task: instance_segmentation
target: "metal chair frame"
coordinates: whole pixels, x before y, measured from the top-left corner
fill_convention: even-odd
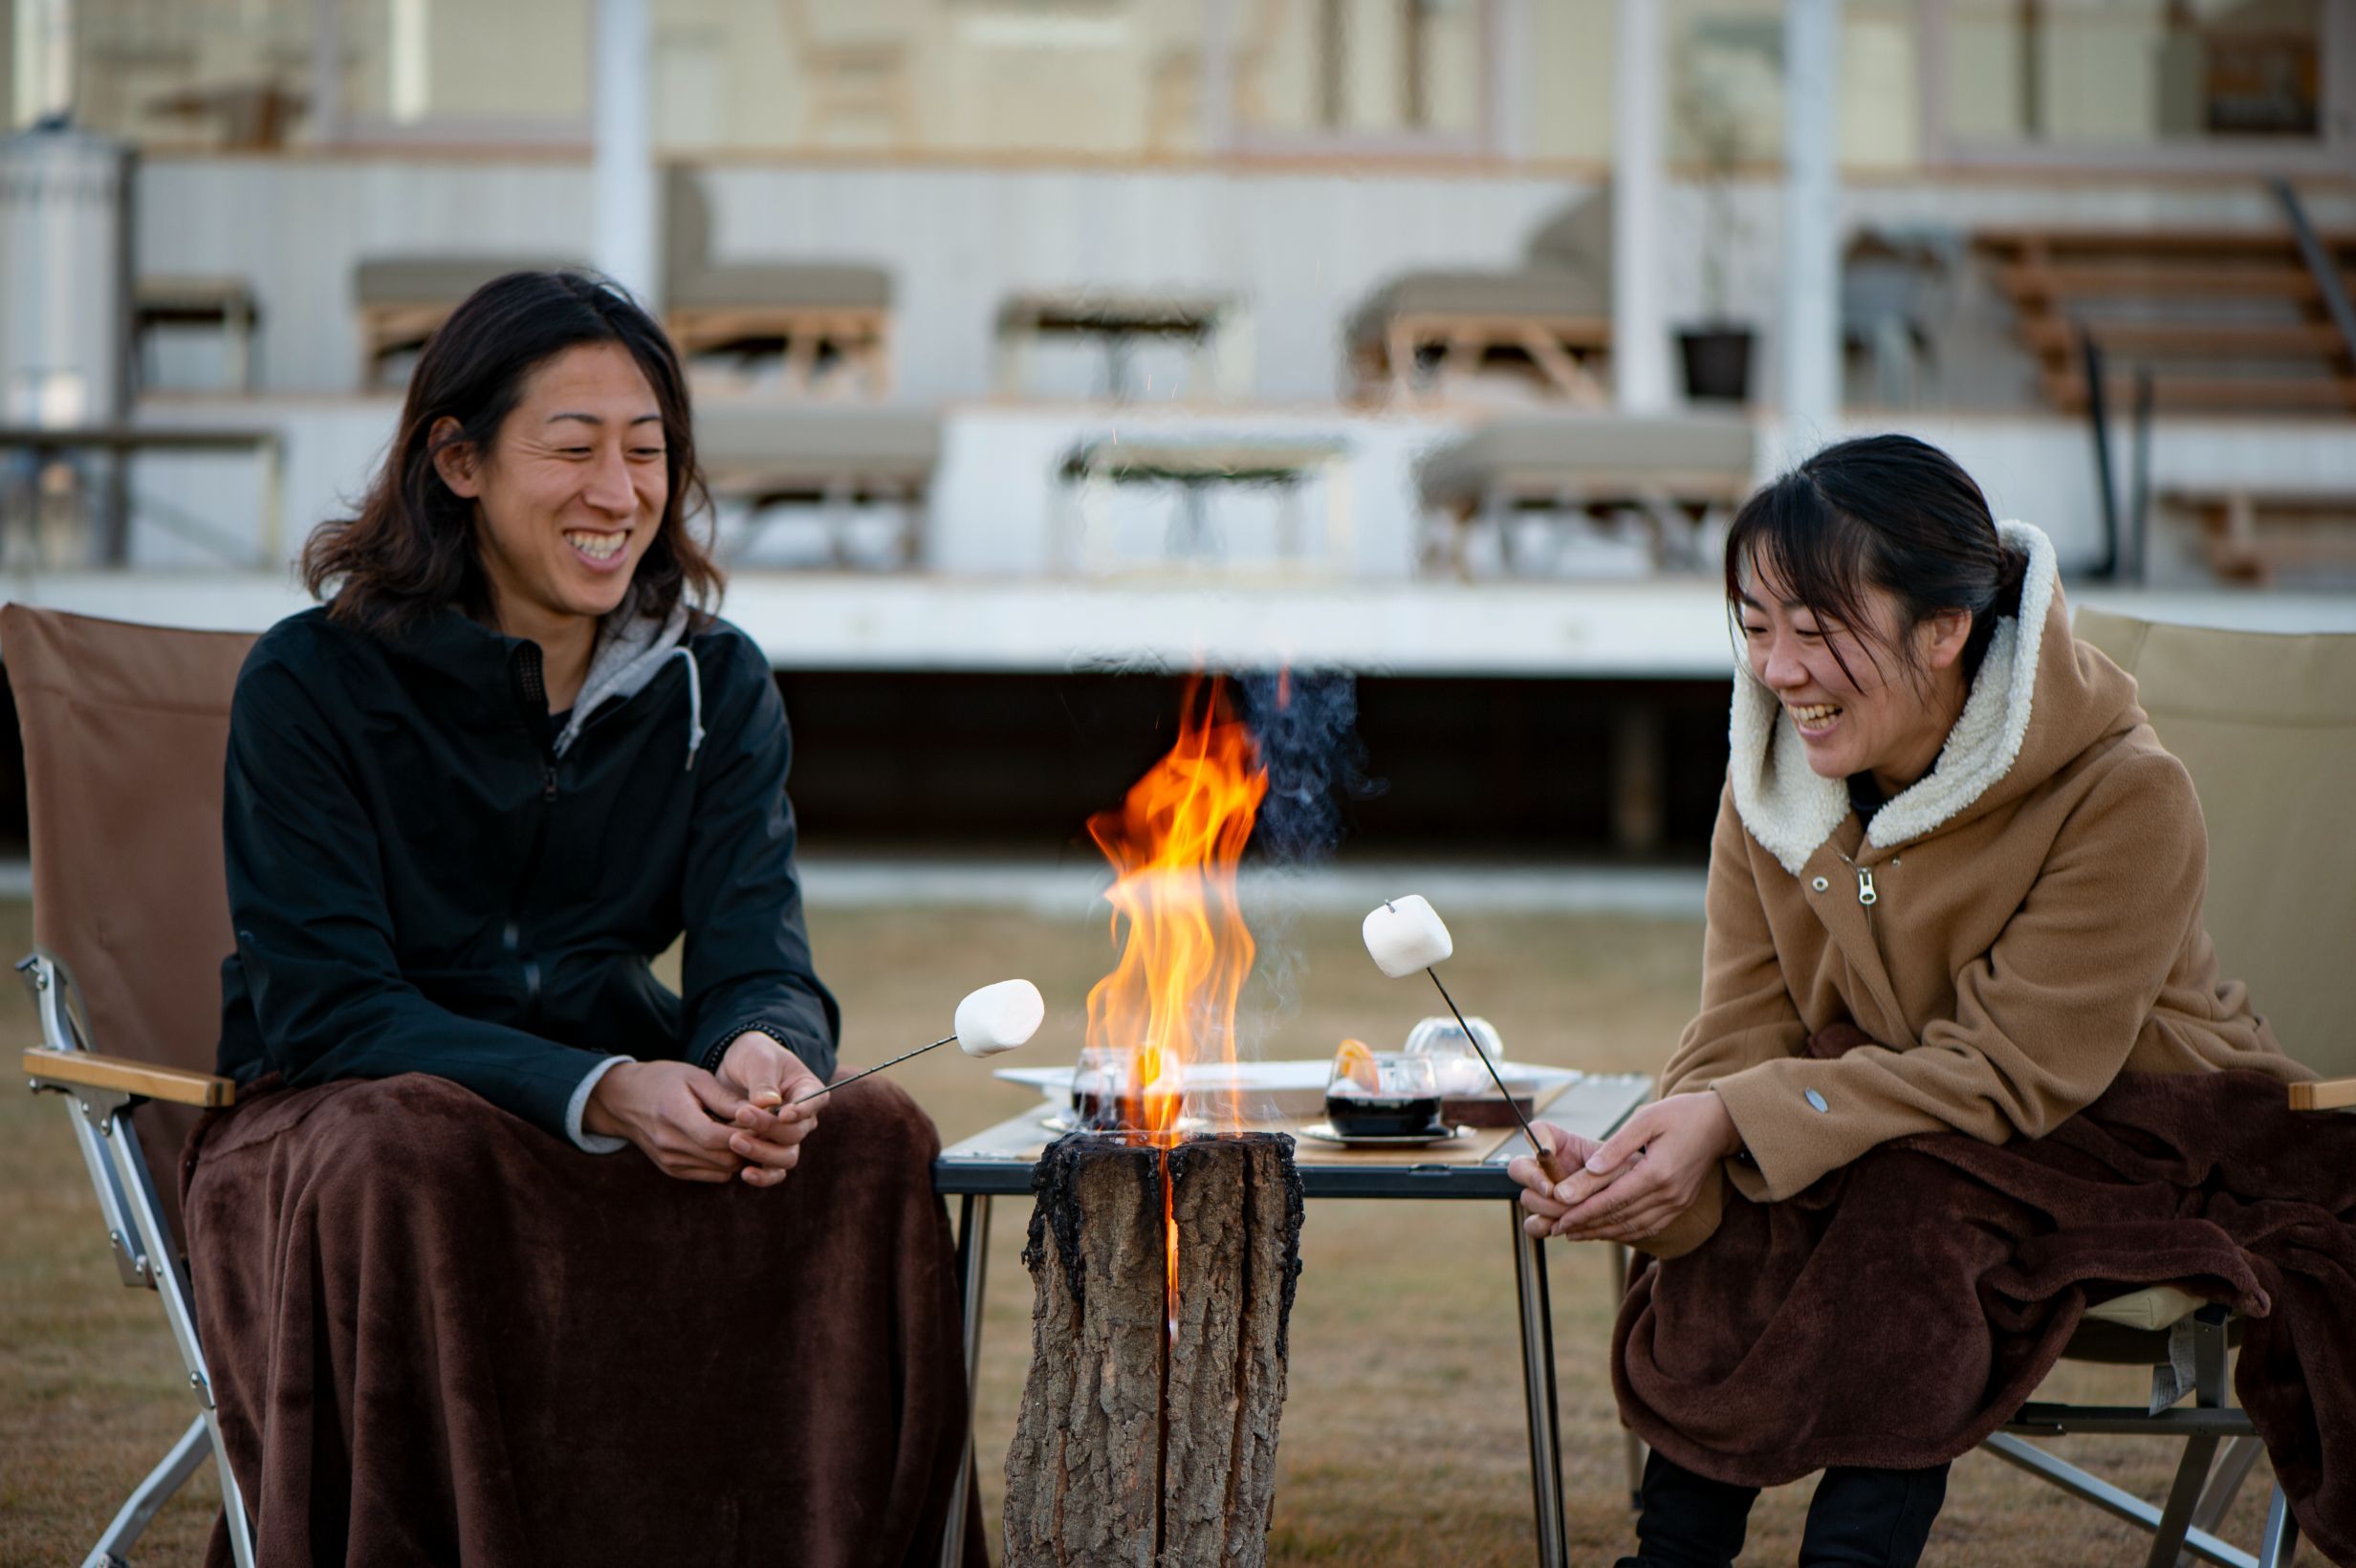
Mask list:
[[[201,1469],[209,1454],[217,1467],[231,1550],[238,1568],[253,1568],[256,1557],[251,1523],[223,1446],[205,1354],[195,1318],[190,1283],[149,1173],[132,1114],[145,1100],[125,1090],[99,1087],[35,1071],[29,1077],[32,1090],[68,1096],[76,1140],[85,1164],[123,1285],[156,1291],[199,1411],[162,1461],[140,1482],[83,1560],[83,1568],[128,1568],[130,1551],[165,1502]],[[87,1016],[68,970],[55,957],[37,948],[15,966],[33,996],[47,1050],[87,1054],[93,1052]]]
[[[2230,1405],[2227,1369],[2231,1316],[2224,1307],[2208,1304],[2172,1328],[2191,1334],[2193,1405],[2157,1409],[2041,1403],[2025,1404],[2004,1429],[1984,1440],[1985,1451],[2154,1535],[2147,1568],[2168,1568],[2195,1559],[2229,1568],[2280,1568],[2292,1560],[2299,1533],[2280,1486],[2275,1487],[2257,1556],[2230,1545],[2213,1534],[2263,1450],[2247,1412]],[[2051,1437],[2073,1433],[2108,1433],[2182,1438],[2185,1448],[2165,1504],[2157,1507],[2028,1442],[2023,1434]],[[2171,1367],[2155,1367],[2155,1378],[2166,1378]]]

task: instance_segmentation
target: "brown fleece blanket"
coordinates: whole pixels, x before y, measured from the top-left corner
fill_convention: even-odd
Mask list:
[[[1634,1431],[1681,1466],[1732,1484],[1777,1486],[1832,1465],[1914,1469],[1946,1462],[1973,1448],[2034,1395],[2088,1306],[2151,1284],[2171,1283],[2245,1314],[2236,1383],[2305,1536],[2336,1563],[2356,1561],[2356,1117],[2291,1113],[2280,1082],[2253,1073],[2124,1075],[2097,1101],[2042,1138],[1997,1145],[1955,1134],[1912,1137],[1885,1145],[1785,1202],[1755,1205],[1729,1189],[1722,1227],[1701,1248],[1636,1274],[1617,1320],[1612,1371],[1621,1412]],[[1845,1025],[1811,1039],[1814,1054],[1836,1055],[1865,1038]]]
[[[227,1448],[255,1521],[260,1559],[277,1568],[338,1564],[893,1564],[932,1562],[967,1422],[961,1329],[947,1214],[928,1183],[936,1131],[903,1091],[873,1079],[835,1096],[789,1182],[774,1189],[690,1185],[665,1176],[634,1150],[591,1156],[433,1077],[412,1075],[254,1095],[197,1128],[182,1173],[196,1293]],[[229,1562],[225,1533],[216,1530],[210,1562]]]

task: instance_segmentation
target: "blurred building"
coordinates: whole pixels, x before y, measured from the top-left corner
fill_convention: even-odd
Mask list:
[[[256,627],[300,605],[285,565],[308,526],[349,503],[386,442],[415,346],[469,284],[511,265],[598,265],[659,306],[692,357],[735,618],[768,646],[802,724],[804,813],[851,836],[1035,835],[1116,788],[1133,758],[1093,748],[1158,709],[1107,671],[1291,663],[1357,670],[1370,769],[1396,787],[1363,806],[1365,837],[1471,847],[1697,847],[1714,802],[1730,651],[1714,543],[1744,490],[1830,438],[1897,427],[1949,446],[1996,507],[2053,534],[2080,598],[2231,624],[2356,626],[2356,0],[15,0],[0,8],[0,87],[16,128],[55,113],[126,149],[122,276],[94,265],[73,285],[113,299],[127,368],[119,407],[77,404],[40,354],[7,351],[6,555],[13,596],[134,619]],[[996,758],[946,778],[937,754]],[[6,214],[20,252],[37,203]]]

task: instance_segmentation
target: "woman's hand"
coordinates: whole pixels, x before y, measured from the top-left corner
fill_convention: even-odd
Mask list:
[[[666,1174],[686,1181],[727,1183],[746,1165],[744,1159],[731,1148],[731,1120],[744,1103],[710,1074],[685,1062],[657,1060],[618,1063],[599,1079],[583,1111],[582,1125],[589,1133],[625,1138]]]
[[[1547,1177],[1535,1157],[1523,1156],[1509,1163],[1508,1174],[1526,1188],[1519,1200],[1532,1216],[1523,1222],[1526,1232],[1539,1239],[1553,1233],[1552,1227],[1568,1206],[1557,1197],[1557,1185]],[[1577,1171],[1601,1145],[1592,1140],[1573,1134],[1554,1123],[1539,1122],[1531,1125],[1533,1134],[1555,1157],[1559,1168]]]
[[[1579,1240],[1636,1241],[1657,1233],[1693,1204],[1712,1166],[1741,1148],[1740,1136],[1718,1095],[1706,1090],[1672,1096],[1643,1108],[1589,1156],[1554,1193],[1561,1211],[1551,1223],[1550,1233]]]
[[[743,1161],[743,1181],[757,1187],[780,1185],[798,1162],[801,1143],[816,1126],[825,1086],[796,1055],[769,1034],[751,1030],[733,1038],[718,1065],[719,1085],[739,1099],[727,1146]]]

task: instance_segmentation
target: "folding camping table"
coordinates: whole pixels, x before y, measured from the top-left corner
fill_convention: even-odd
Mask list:
[[[1538,1561],[1542,1568],[1562,1568],[1567,1559],[1549,1295],[1543,1245],[1523,1234],[1518,1185],[1505,1172],[1509,1161],[1530,1151],[1519,1131],[1477,1132],[1459,1143],[1408,1153],[1358,1151],[1299,1137],[1297,1123],[1276,1122],[1265,1127],[1297,1134],[1296,1161],[1305,1198],[1502,1201],[1509,1206],[1515,1252]],[[1050,1124],[1061,1107],[1044,1103],[946,1149],[932,1167],[935,1190],[961,1200],[958,1246],[970,1397],[977,1386],[992,1199],[1029,1194],[1036,1159],[1057,1132]],[[1542,1098],[1538,1115],[1577,1134],[1603,1140],[1652,1096],[1652,1078],[1637,1075],[1578,1075]],[[943,1568],[961,1568],[971,1444],[970,1433],[943,1544]]]

